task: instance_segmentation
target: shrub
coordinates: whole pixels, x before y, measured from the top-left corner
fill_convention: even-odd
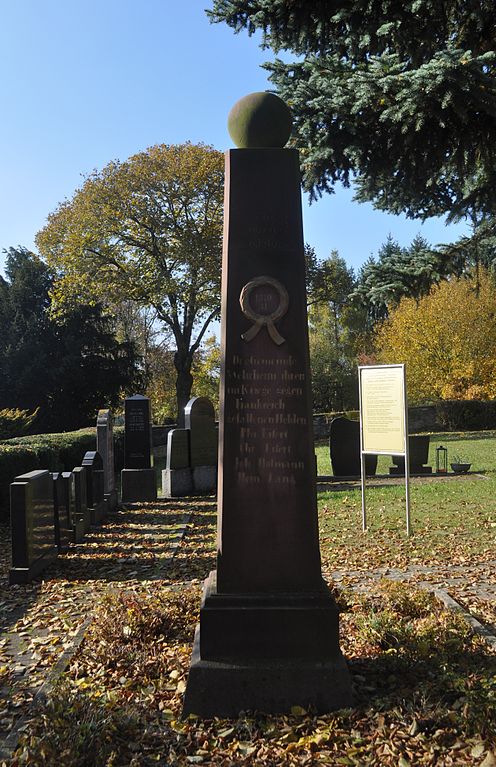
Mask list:
[[[437,403],[436,408],[437,417],[436,419],[441,426],[448,431],[475,431],[485,429],[492,429],[496,428],[496,401],[464,400],[448,400]]]
[[[29,429],[32,425],[38,415],[39,409],[37,409],[31,413],[27,410],[15,409],[2,409],[0,412],[0,440],[7,439],[27,434]]]

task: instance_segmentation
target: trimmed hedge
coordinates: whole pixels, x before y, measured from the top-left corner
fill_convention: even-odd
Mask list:
[[[58,471],[70,471],[76,466],[80,465],[87,450],[96,450],[96,429],[91,427],[73,432],[35,435],[15,438],[0,442],[0,519],[4,521],[8,520],[10,512],[10,485],[18,475],[38,469],[47,469],[53,472]],[[114,427],[116,473],[123,467],[124,453],[124,427]]]
[[[443,429],[450,431],[476,431],[496,428],[496,401],[460,400],[451,400],[449,401],[442,401],[435,404],[436,412],[436,419]]]

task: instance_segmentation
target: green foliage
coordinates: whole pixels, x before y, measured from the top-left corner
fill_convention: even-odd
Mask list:
[[[140,306],[154,308],[157,320],[174,337],[177,405],[180,414],[189,398],[192,384],[191,369],[194,357],[209,325],[219,312],[223,192],[223,155],[211,147],[186,143],[181,145],[156,145],[121,162],[115,161],[90,175],[72,199],[60,204],[36,239],[41,254],[56,271],[58,279],[52,290],[54,305],[60,313],[83,297],[110,304],[119,304],[124,300],[134,302]]]
[[[204,396],[209,398],[212,402],[216,411],[218,411],[219,401],[220,366],[221,362],[220,347],[214,335],[207,339],[197,355],[192,369],[193,379],[193,392],[194,396]]]
[[[175,423],[177,418],[177,401],[175,383],[177,372],[174,365],[174,352],[169,348],[158,345],[148,350],[149,377],[145,393],[150,398],[152,406],[153,420],[155,424]],[[213,402],[214,408],[218,411],[220,367],[220,348],[214,336],[210,336],[198,349],[191,367],[192,385],[191,396],[206,396]]]
[[[318,412],[356,408],[358,399],[356,367],[358,354],[365,329],[365,312],[349,299],[356,284],[353,270],[347,267],[345,261],[334,251],[328,259],[317,263],[314,251],[306,248],[309,313],[309,334],[313,400],[314,410]]]
[[[462,273],[466,259],[460,251],[452,252],[449,258],[444,251],[432,249],[424,238],[418,234],[408,248],[403,248],[389,235],[386,241],[379,250],[376,261],[372,256],[363,266],[358,276],[357,285],[353,295],[367,310],[372,322],[383,319],[388,316],[389,308],[395,307],[403,297],[409,297],[417,300],[429,293],[432,287],[450,275]]]
[[[6,409],[0,410],[0,440],[3,440],[25,435],[30,429],[35,421],[38,414],[38,409],[31,413],[27,410],[23,410],[15,409]]]
[[[225,22],[237,31],[262,31],[264,45],[276,51],[284,49],[298,57],[296,61],[279,60],[266,65],[279,94],[290,106],[294,116],[294,143],[301,151],[305,186],[315,195],[330,190],[339,181],[348,184],[355,177],[359,200],[372,200],[378,208],[417,217],[446,214],[451,219],[467,216],[471,211],[492,216],[496,202],[494,150],[496,143],[496,85],[495,78],[496,48],[493,0],[470,0],[461,4],[458,0],[421,0],[339,3],[274,0],[214,0],[211,20]]]
[[[49,315],[50,293],[55,281],[52,272],[37,256],[23,248],[17,250],[10,248],[6,261],[7,280],[0,287],[0,408],[40,409],[34,426],[40,431],[70,430],[93,423],[99,409],[104,405],[115,408],[119,404],[122,391],[132,387],[140,378],[139,361],[132,343],[116,341],[113,322],[98,305],[76,304],[58,321]]]

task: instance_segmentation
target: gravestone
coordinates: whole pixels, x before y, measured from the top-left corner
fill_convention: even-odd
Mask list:
[[[360,439],[360,425],[358,421],[353,421],[344,417],[339,417],[331,420],[329,443],[332,468],[334,477],[361,477]],[[377,455],[365,455],[365,462],[366,475],[375,475],[377,467]]]
[[[428,460],[430,439],[430,435],[409,435],[409,466],[411,474],[432,474],[432,466],[426,465]],[[405,475],[405,460],[404,456],[391,456],[394,466],[389,468],[390,474],[397,475]]]
[[[255,145],[229,151],[226,156],[225,228],[222,278],[221,365],[218,500],[218,564],[205,583],[182,714],[231,717],[243,710],[286,712],[296,705],[322,712],[351,704],[351,681],[339,645],[338,608],[322,578],[319,547],[305,288],[305,267],[298,152],[268,144],[258,135]],[[264,102],[272,94],[254,94]]]
[[[193,477],[190,462],[190,433],[189,429],[173,429],[167,435],[166,467],[162,472],[162,491],[164,496],[168,498],[191,495],[193,491]]]
[[[66,511],[71,532],[71,543],[80,543],[84,538],[84,521],[81,515],[76,516],[75,493],[75,476],[73,472],[61,472],[62,482],[62,491],[63,507]]]
[[[125,400],[125,467],[121,473],[121,493],[123,502],[148,501],[156,500],[157,495],[155,470],[152,466],[152,445],[150,399],[140,395],[136,395]]]
[[[36,470],[16,477],[10,486],[11,528],[12,542],[12,566],[9,572],[9,584],[24,584],[29,582],[47,567],[57,557],[57,549],[54,539],[54,515],[53,482],[51,474],[48,470]]]
[[[104,493],[104,476],[102,456],[96,451],[87,451],[84,456],[82,464],[86,469],[86,480],[87,504],[90,515],[90,520],[92,525],[97,526],[101,525],[106,515]]]
[[[162,489],[165,497],[178,497],[188,495],[209,495],[215,492],[217,480],[218,433],[215,424],[215,413],[213,405],[207,397],[193,397],[188,403],[185,409],[185,428],[172,430],[168,436],[166,460],[166,467],[162,473]]]
[[[54,538],[58,553],[63,553],[67,551],[72,538],[72,530],[68,513],[65,503],[64,481],[60,472],[52,473],[53,489],[54,515]]]
[[[75,542],[80,542],[86,533],[90,530],[91,520],[90,513],[87,504],[87,491],[86,468],[81,466],[73,469],[75,501],[74,504],[74,512],[73,517],[77,528],[82,529],[83,537]]]
[[[115,481],[114,443],[113,430],[114,419],[112,413],[109,409],[102,409],[98,411],[96,431],[97,451],[102,457],[104,477],[104,495],[107,502],[108,511],[112,512],[116,510],[118,503],[117,491]]]
[[[194,397],[188,403],[185,409],[185,426],[190,432],[190,458],[193,480],[193,492],[199,495],[210,494],[215,491],[217,483],[218,436],[215,424],[215,411],[212,403],[207,397]]]

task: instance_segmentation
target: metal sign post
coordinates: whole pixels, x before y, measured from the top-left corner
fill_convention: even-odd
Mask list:
[[[411,536],[409,483],[410,477],[408,431],[408,408],[406,386],[406,370],[404,364],[391,365],[362,366],[358,367],[359,377],[360,438],[361,464],[362,514],[362,528],[364,532],[367,527],[366,504],[365,496],[366,478],[365,456],[369,454],[374,455],[384,455],[403,456],[405,461],[406,517],[406,528],[407,536]]]

